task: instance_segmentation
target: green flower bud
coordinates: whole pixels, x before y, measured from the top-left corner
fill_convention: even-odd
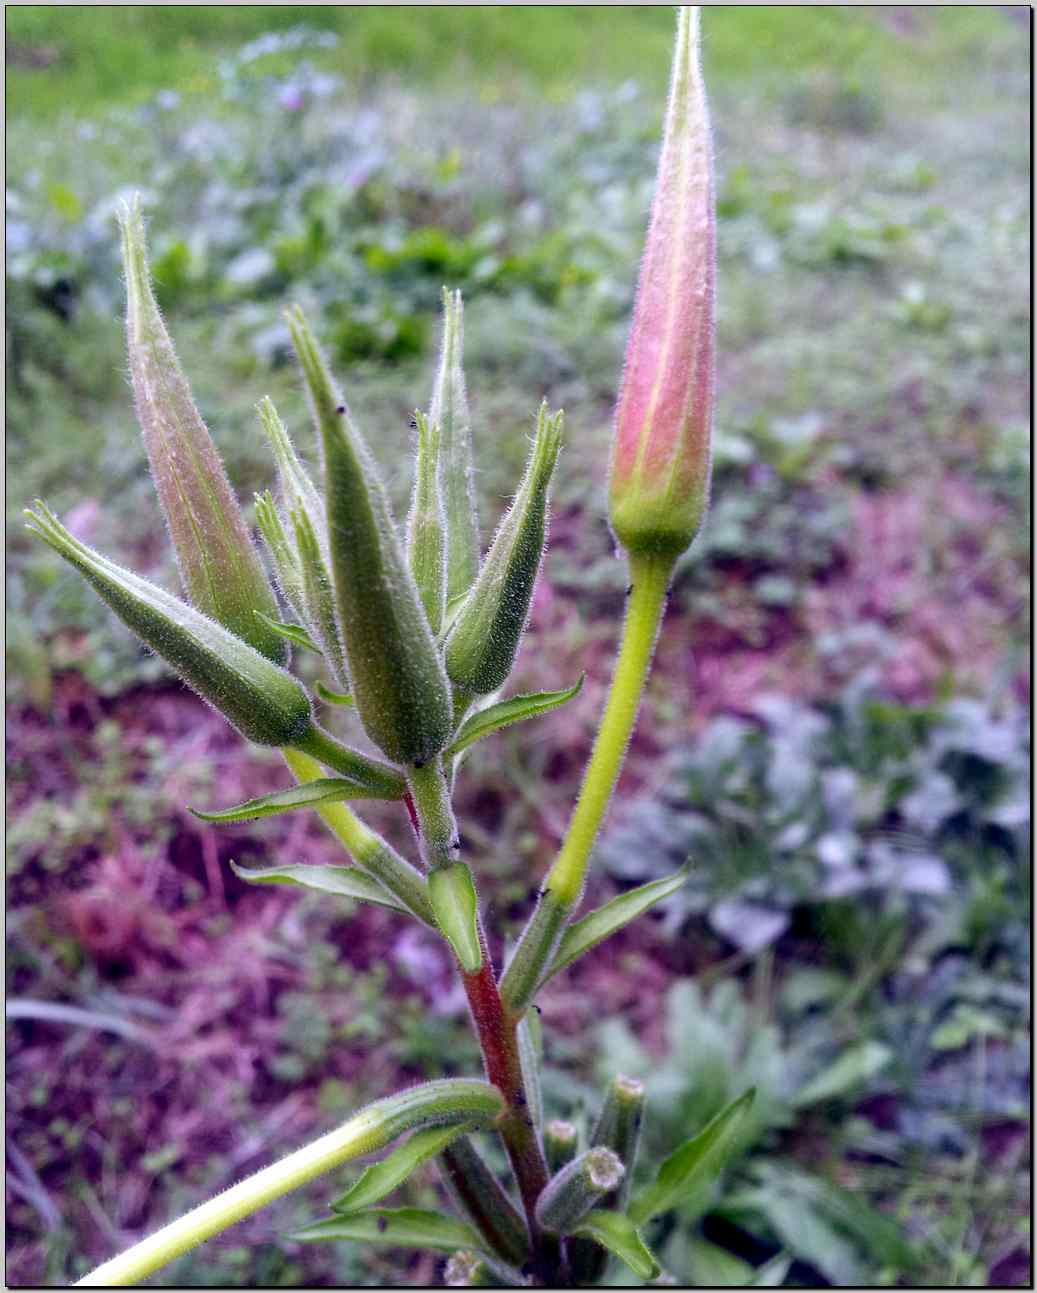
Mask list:
[[[324,505],[319,491],[313,483],[298,457],[286,429],[269,397],[265,397],[257,407],[263,428],[267,436],[274,454],[284,503],[287,511],[301,510],[308,518],[319,539],[327,561],[326,523]]]
[[[300,682],[221,625],[137,575],[119,567],[74,538],[41,501],[29,515],[31,529],[83,574],[126,625],[176,671],[183,681],[228,718],[244,737],[261,745],[288,746],[303,742],[314,725],[310,700]]]
[[[443,288],[443,327],[439,363],[430,406],[429,421],[440,428],[443,490],[447,533],[447,605],[451,605],[466,594],[474,583],[479,567],[479,533],[473,482],[473,462],[470,420],[462,365],[463,343],[463,306],[460,292],[452,293]]]
[[[564,1235],[571,1232],[605,1195],[616,1188],[622,1180],[625,1170],[622,1162],[615,1153],[606,1147],[597,1146],[584,1152],[574,1159],[552,1178],[539,1197],[536,1207],[536,1219],[545,1230]]]
[[[420,412],[415,412],[415,419],[418,431],[418,447],[416,459],[414,492],[407,527],[407,551],[409,564],[419,591],[432,632],[438,634],[442,625],[446,601],[446,570],[445,557],[446,527],[440,483],[440,431],[437,425],[429,422]]]
[[[137,414],[159,496],[173,542],[184,590],[191,603],[276,663],[288,662],[288,646],[254,612],[277,618],[277,605],[211,437],[195,406],[152,291],[141,211],[136,201],[120,214],[128,303],[127,325],[129,362]]]
[[[412,576],[408,568],[395,531],[388,500],[369,453],[333,385],[322,355],[300,311],[288,316],[293,341],[301,363],[323,447],[330,549],[337,608],[356,708],[367,734],[392,761],[401,764],[425,764],[445,747],[452,729],[452,704],[449,685]]]
[[[304,617],[312,635],[321,646],[323,656],[338,684],[348,690],[350,685],[334,605],[334,591],[322,551],[308,514],[296,508],[291,514],[303,587],[302,593]]]
[[[255,495],[255,512],[257,525],[266,543],[273,561],[282,593],[292,609],[300,619],[305,619],[303,580],[297,555],[286,534],[270,490],[263,493]]]
[[[620,1211],[624,1210],[639,1150],[645,1103],[645,1087],[640,1080],[618,1074],[610,1083],[599,1117],[590,1134],[591,1143],[605,1146],[613,1150],[626,1166],[626,1175],[613,1201],[609,1200],[607,1206],[614,1206]]]
[[[502,686],[511,671],[527,621],[531,598],[543,552],[547,523],[549,485],[561,447],[563,413],[548,414],[546,404],[539,410],[535,440],[519,492],[498,530],[472,591],[459,611],[446,644],[445,656],[448,676],[459,688],[477,694],[488,694]]]
[[[575,1157],[578,1145],[578,1134],[576,1126],[567,1120],[554,1119],[547,1122],[544,1127],[544,1148],[549,1170],[555,1175]]]

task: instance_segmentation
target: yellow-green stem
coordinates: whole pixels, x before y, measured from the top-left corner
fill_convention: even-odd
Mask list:
[[[643,688],[650,667],[673,566],[672,558],[630,556],[631,586],[622,642],[606,707],[563,845],[544,885],[560,903],[572,910],[580,900],[585,880],[588,860],[616,784],[635,723]]]

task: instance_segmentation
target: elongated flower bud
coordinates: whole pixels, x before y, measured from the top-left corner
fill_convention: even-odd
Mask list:
[[[447,530],[447,606],[466,594],[474,582],[479,568],[479,543],[477,511],[473,486],[473,461],[470,420],[463,371],[463,306],[460,292],[453,293],[443,288],[443,329],[439,362],[429,413],[429,421],[440,428],[443,491]]]
[[[179,677],[228,718],[243,736],[259,744],[281,746],[298,744],[314,725],[310,700],[300,682],[221,625],[137,575],[119,567],[74,538],[42,503],[37,502],[35,511],[29,512],[30,528],[83,574],[126,625],[177,672]]]
[[[288,316],[293,341],[301,363],[324,451],[329,541],[338,614],[356,709],[369,736],[390,759],[399,764],[424,764],[445,747],[452,730],[452,704],[448,682],[412,576],[399,545],[386,494],[368,451],[334,387],[323,358],[300,310]]]
[[[336,682],[347,691],[350,685],[335,610],[334,590],[319,542],[308,514],[300,509],[294,509],[291,514],[302,581],[302,599],[307,626],[322,648],[322,652]]]
[[[174,546],[184,591],[193,605],[278,664],[288,661],[288,645],[256,615],[256,611],[277,619],[277,605],[211,437],[198,412],[152,292],[141,211],[136,202],[120,214],[128,303],[127,323],[129,362],[136,408],[153,475]]]
[[[262,425],[273,451],[285,507],[289,514],[295,510],[301,510],[307,517],[320,541],[322,550],[326,550],[326,525],[324,504],[319,491],[310,478],[294,449],[286,429],[269,397],[265,397],[257,407]]]
[[[447,671],[452,682],[465,691],[485,695],[502,686],[511,671],[527,621],[532,594],[543,552],[547,523],[549,485],[562,443],[563,413],[548,414],[546,404],[539,410],[535,440],[519,492],[498,530],[472,591],[462,606],[448,638],[445,653]]]
[[[544,1148],[549,1170],[555,1175],[575,1157],[578,1145],[578,1135],[576,1127],[571,1121],[555,1119],[547,1122],[544,1127]]]
[[[544,1229],[559,1234],[569,1234],[604,1196],[619,1185],[624,1175],[624,1165],[614,1152],[605,1147],[597,1146],[579,1155],[552,1178],[536,1203],[536,1218]]]
[[[715,382],[715,207],[711,134],[699,59],[699,8],[681,7],[661,158],[617,411],[610,480],[610,519],[617,541],[631,553],[675,559],[694,540],[708,505],[711,470],[711,435]]]
[[[407,527],[407,553],[410,567],[420,594],[432,633],[438,634],[442,625],[446,602],[446,522],[440,483],[440,429],[437,424],[429,422],[420,412],[415,412],[415,419],[418,431],[418,446],[415,469],[415,483]]]
[[[302,572],[300,568],[296,551],[290,543],[270,491],[255,495],[255,512],[257,526],[266,543],[273,561],[277,579],[282,592],[292,609],[301,619],[305,618]]]
[[[618,1074],[610,1083],[597,1121],[590,1135],[591,1142],[611,1148],[620,1158],[626,1167],[626,1175],[616,1197],[616,1205],[622,1210],[625,1205],[639,1149],[645,1102],[645,1087],[640,1080]]]

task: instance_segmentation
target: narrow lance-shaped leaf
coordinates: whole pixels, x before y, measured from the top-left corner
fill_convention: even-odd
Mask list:
[[[659,1273],[659,1264],[641,1238],[636,1227],[630,1219],[622,1214],[601,1209],[597,1209],[590,1212],[572,1233],[592,1239],[610,1251],[622,1261],[640,1278],[647,1280],[655,1278]]]
[[[434,1127],[418,1131],[384,1159],[365,1168],[355,1183],[329,1206],[338,1213],[356,1212],[375,1204],[391,1193],[401,1184],[422,1164],[439,1153],[467,1129],[464,1124],[456,1126]]]
[[[439,753],[448,741],[452,724],[452,698],[443,665],[395,531],[386,493],[367,450],[334,386],[323,357],[300,311],[288,316],[293,342],[300,360],[323,447],[330,549],[338,615],[357,712],[369,737],[394,763],[422,765]]]
[[[319,680],[315,683],[315,689],[320,699],[329,704],[340,706],[354,706],[352,694],[332,691]]]
[[[191,808],[192,815],[203,821],[218,824],[241,822],[313,807],[317,804],[361,798],[379,798],[383,797],[366,785],[346,778],[321,778],[314,781],[295,786],[246,801],[239,805],[224,810],[206,811]]]
[[[268,490],[255,495],[255,513],[257,526],[267,546],[282,594],[296,615],[301,618],[305,615],[302,574],[295,549],[289,541],[272,496]],[[271,631],[291,641],[299,640],[283,630],[297,626],[281,625],[279,619],[257,611],[257,615]],[[298,643],[308,649],[319,650],[306,636],[308,642]],[[305,630],[299,628],[297,632],[305,634]]]
[[[336,614],[334,591],[329,572],[310,517],[300,509],[292,509],[291,516],[303,586],[303,598],[307,620],[314,636],[320,644],[323,656],[339,686],[348,687],[349,682]]]
[[[375,880],[355,867],[296,864],[254,869],[241,867],[232,861],[230,865],[235,874],[242,880],[259,885],[289,885],[360,901],[370,902],[400,912],[408,912],[404,904]]]
[[[275,632],[284,637],[289,641],[314,654],[322,655],[321,647],[312,639],[306,629],[300,625],[275,621],[264,617]]]
[[[429,421],[440,428],[440,446],[442,481],[447,538],[447,603],[454,603],[468,592],[475,580],[479,567],[479,541],[477,512],[473,482],[473,460],[470,419],[463,372],[463,306],[460,292],[452,293],[443,288],[443,327],[439,361],[429,413]]]
[[[459,1248],[480,1248],[478,1233],[466,1223],[441,1213],[413,1208],[398,1209],[374,1209],[363,1212],[337,1215],[314,1223],[287,1236],[290,1240],[298,1242],[323,1242],[347,1240],[384,1244],[396,1247],[411,1247],[451,1252]]]
[[[557,950],[539,986],[571,964],[582,955],[664,899],[679,890],[686,883],[692,867],[687,864],[671,876],[651,882],[622,894],[568,927],[563,934]]]
[[[581,675],[579,681],[569,689],[517,696],[501,701],[475,713],[465,720],[446,751],[447,756],[454,755],[484,737],[509,725],[542,715],[566,703],[578,695],[582,687],[585,675]]]
[[[418,432],[418,445],[415,463],[415,481],[407,527],[407,553],[409,562],[432,632],[438,634],[442,625],[446,602],[446,522],[440,483],[440,427],[426,419],[422,413],[416,411],[415,420]]]
[[[315,730],[310,700],[300,682],[226,628],[141,577],[118,566],[77,540],[40,501],[33,512],[27,512],[30,528],[82,574],[126,625],[176,671],[189,686],[222,713],[247,738],[259,744],[278,746],[296,745]]]
[[[462,861],[432,869],[428,878],[429,895],[441,931],[453,949],[463,969],[469,974],[477,972],[481,967],[483,954],[479,936],[477,902],[477,896],[470,870]]]
[[[563,414],[549,414],[545,403],[539,410],[535,440],[519,492],[500,526],[473,587],[456,618],[445,645],[446,668],[452,682],[462,690],[479,695],[493,692],[504,683],[511,671],[526,626],[532,594],[542,558],[547,526],[549,487],[561,447]]]
[[[658,1170],[655,1181],[639,1192],[628,1209],[628,1216],[639,1227],[653,1217],[678,1206],[700,1181],[717,1176],[737,1143],[737,1133],[753,1102],[755,1090],[751,1088],[710,1121],[702,1131],[685,1142],[664,1160]]]
[[[153,294],[139,199],[121,210],[120,221],[128,303],[127,324],[129,363],[136,409],[157,490],[173,542],[184,590],[195,609],[210,616],[277,664],[288,661],[288,646],[255,616],[257,610],[276,617],[277,605],[212,439],[196,407]]]

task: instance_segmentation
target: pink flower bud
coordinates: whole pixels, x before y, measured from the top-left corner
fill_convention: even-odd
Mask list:
[[[610,518],[617,541],[631,553],[676,558],[695,538],[708,504],[711,463],[711,434],[715,381],[715,207],[711,134],[699,59],[699,8],[680,8],[678,29],[663,144],[617,412],[610,481]]]

